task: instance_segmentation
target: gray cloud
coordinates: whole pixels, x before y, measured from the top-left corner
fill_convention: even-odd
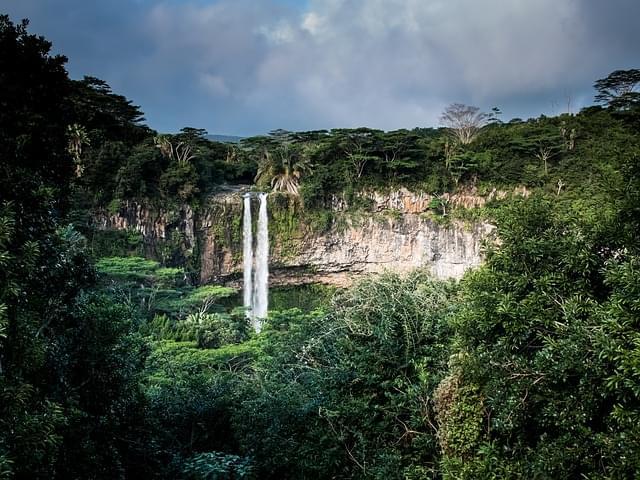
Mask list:
[[[277,128],[302,129],[365,125],[385,129],[434,125],[444,106],[455,101],[473,103],[486,109],[499,105],[507,116],[526,116],[563,111],[569,97],[575,109],[591,102],[593,81],[618,68],[638,67],[639,37],[634,22],[640,12],[640,4],[632,0],[484,0],[312,0],[302,6],[282,0],[219,0],[214,2],[140,1],[85,2],[78,0],[60,0],[55,10],[47,0],[23,0],[8,11],[33,18],[33,30],[43,33],[71,58],[72,74],[88,73],[107,79],[113,87],[142,105],[152,126],[169,132],[185,125],[200,126],[213,132],[251,134]]]

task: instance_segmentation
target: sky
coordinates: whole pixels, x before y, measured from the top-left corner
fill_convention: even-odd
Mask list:
[[[593,103],[593,82],[617,69],[640,68],[640,0],[161,0],[0,0],[0,13],[8,13],[14,22],[28,17],[31,31],[53,41],[53,51],[68,56],[68,69],[72,79],[88,75],[106,80],[115,92],[125,95],[144,110],[148,125],[161,132],[176,132],[184,126],[203,128],[215,134],[256,135],[280,128],[294,131],[367,126],[385,130],[438,126],[442,110],[453,102],[475,105],[485,111],[498,106],[504,120],[574,112]]]

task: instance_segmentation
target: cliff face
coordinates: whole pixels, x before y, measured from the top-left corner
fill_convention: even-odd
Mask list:
[[[335,222],[322,233],[314,232],[300,225],[284,239],[276,228],[271,230],[270,279],[271,284],[286,284],[316,282],[346,285],[359,275],[387,270],[402,272],[419,267],[429,268],[438,278],[460,278],[466,270],[482,263],[481,242],[494,230],[490,224],[478,223],[470,227],[455,221],[442,225],[425,215],[433,198],[425,194],[416,194],[402,189],[388,194],[373,193],[363,194],[371,204],[368,212],[355,218],[344,217],[344,221]],[[135,203],[126,203],[116,215],[102,213],[96,218],[100,228],[133,229],[143,234],[147,252],[155,253],[161,250],[160,245],[170,242],[182,252],[185,257],[196,256],[201,283],[220,282],[237,283],[242,274],[242,253],[241,234],[242,204],[240,192],[230,192],[213,196],[204,208],[195,214],[187,205],[176,211],[151,210]],[[476,196],[454,196],[446,199],[450,205],[478,206],[484,200]],[[341,198],[333,198],[331,209],[338,215],[348,213],[348,207]],[[272,218],[277,222],[278,208],[270,205]]]
[[[403,273],[418,267],[428,267],[438,278],[460,278],[466,270],[482,263],[481,240],[491,232],[491,226],[479,224],[469,229],[460,224],[441,226],[416,214],[405,214],[399,217],[383,219],[369,218],[357,225],[351,225],[339,231],[332,231],[306,240],[298,254],[288,259],[274,259],[275,272],[289,268],[309,269],[324,281],[332,283],[346,283],[350,276],[382,271],[387,269]]]

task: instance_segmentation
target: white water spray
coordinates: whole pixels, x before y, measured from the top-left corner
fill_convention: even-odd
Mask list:
[[[252,222],[251,209],[251,198],[249,194],[244,194],[244,201],[243,226],[243,303],[247,317],[252,319],[252,305],[253,289],[252,282],[253,252]]]
[[[257,225],[257,235],[255,253],[253,247],[251,205],[252,193],[244,194],[243,238],[244,302],[247,317],[251,319],[252,325],[256,332],[260,332],[263,320],[267,317],[268,307],[268,258],[269,250],[268,227],[267,194],[263,193],[258,194],[259,202],[259,211]]]

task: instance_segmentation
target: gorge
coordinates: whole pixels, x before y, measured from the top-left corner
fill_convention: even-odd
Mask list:
[[[115,213],[100,212],[94,220],[100,229],[132,230],[142,234],[146,253],[156,256],[160,246],[172,240],[183,256],[193,258],[198,266],[197,279],[201,284],[222,283],[239,287],[244,283],[244,305],[257,309],[254,314],[260,318],[264,293],[257,285],[268,275],[265,264],[256,260],[254,274],[250,274],[254,253],[257,260],[265,258],[264,248],[269,248],[270,284],[287,285],[317,282],[346,287],[358,276],[385,271],[407,272],[417,267],[425,267],[437,278],[461,278],[465,271],[482,263],[482,242],[491,235],[494,226],[483,222],[462,222],[432,215],[432,196],[403,189],[384,193],[372,192],[366,193],[368,205],[364,211],[353,212],[343,199],[333,197],[330,202],[331,222],[325,229],[313,229],[308,225],[298,224],[291,228],[278,228],[278,222],[286,224],[291,221],[291,205],[276,193],[269,196],[270,209],[269,216],[274,227],[268,235],[258,219],[256,251],[254,252],[251,225],[251,199],[246,188],[239,188],[212,195],[199,212],[194,212],[187,204],[174,209],[153,208],[134,202],[127,202]],[[449,204],[472,208],[482,206],[488,199],[477,195],[457,195],[449,199]],[[260,195],[260,218],[266,218],[266,195]]]
[[[640,70],[617,70],[596,82],[596,104],[575,113],[507,120],[496,106],[489,114],[476,106],[453,103],[443,111],[444,125],[385,131],[366,127],[305,131],[274,130],[230,144],[209,140],[205,128],[183,127],[179,133],[163,133],[145,124],[142,109],[98,78],[69,79],[64,58],[43,36],[30,34],[27,25],[0,14],[0,393],[0,479],[314,480],[539,479],[640,479],[640,92]],[[384,100],[398,85],[367,56],[353,55],[368,39],[358,23],[375,17],[348,16],[359,48],[322,48],[358,67],[358,86],[381,74],[389,88],[377,89],[353,114],[367,124],[373,104],[390,118],[403,116]],[[434,92],[413,88],[425,82],[404,52],[414,47],[423,61],[424,42],[393,51],[409,103],[419,112]],[[243,57],[233,42],[196,41],[197,31],[176,51],[183,57],[203,49],[224,67],[225,59]],[[306,56],[328,74],[317,82],[346,111],[335,70],[311,51]],[[127,39],[114,29],[92,43],[83,26],[101,31],[69,9],[64,10],[80,41],[104,47],[108,38]],[[170,89],[156,98],[179,104],[195,125],[202,121],[172,81]],[[232,102],[218,111],[205,108],[204,112],[226,124],[242,114]],[[164,83],[143,62],[136,62],[153,91]],[[306,61],[289,70],[276,61],[277,82],[309,65]],[[208,33],[227,28],[204,14],[198,21]],[[271,114],[297,115],[276,95]],[[252,21],[228,26],[231,30],[260,35]],[[190,76],[181,63],[161,62],[172,75]],[[134,10],[118,8],[138,30],[146,30]],[[141,41],[154,60],[162,60],[163,46]],[[184,41],[184,31],[162,31],[163,42]],[[569,62],[557,62],[562,79],[576,78]],[[305,21],[318,27],[318,39],[327,38],[329,23]],[[459,75],[431,69],[446,82],[455,84]],[[509,31],[510,18],[498,29],[487,23],[489,33]],[[521,87],[530,101],[535,81]],[[376,40],[363,53],[381,51]],[[237,84],[227,100],[238,101]],[[495,19],[505,12],[484,9]],[[247,77],[258,70],[236,69]],[[109,61],[94,53],[93,63]],[[405,37],[392,24],[393,37]],[[510,92],[509,82],[494,84]],[[182,26],[181,16],[166,17]]]

